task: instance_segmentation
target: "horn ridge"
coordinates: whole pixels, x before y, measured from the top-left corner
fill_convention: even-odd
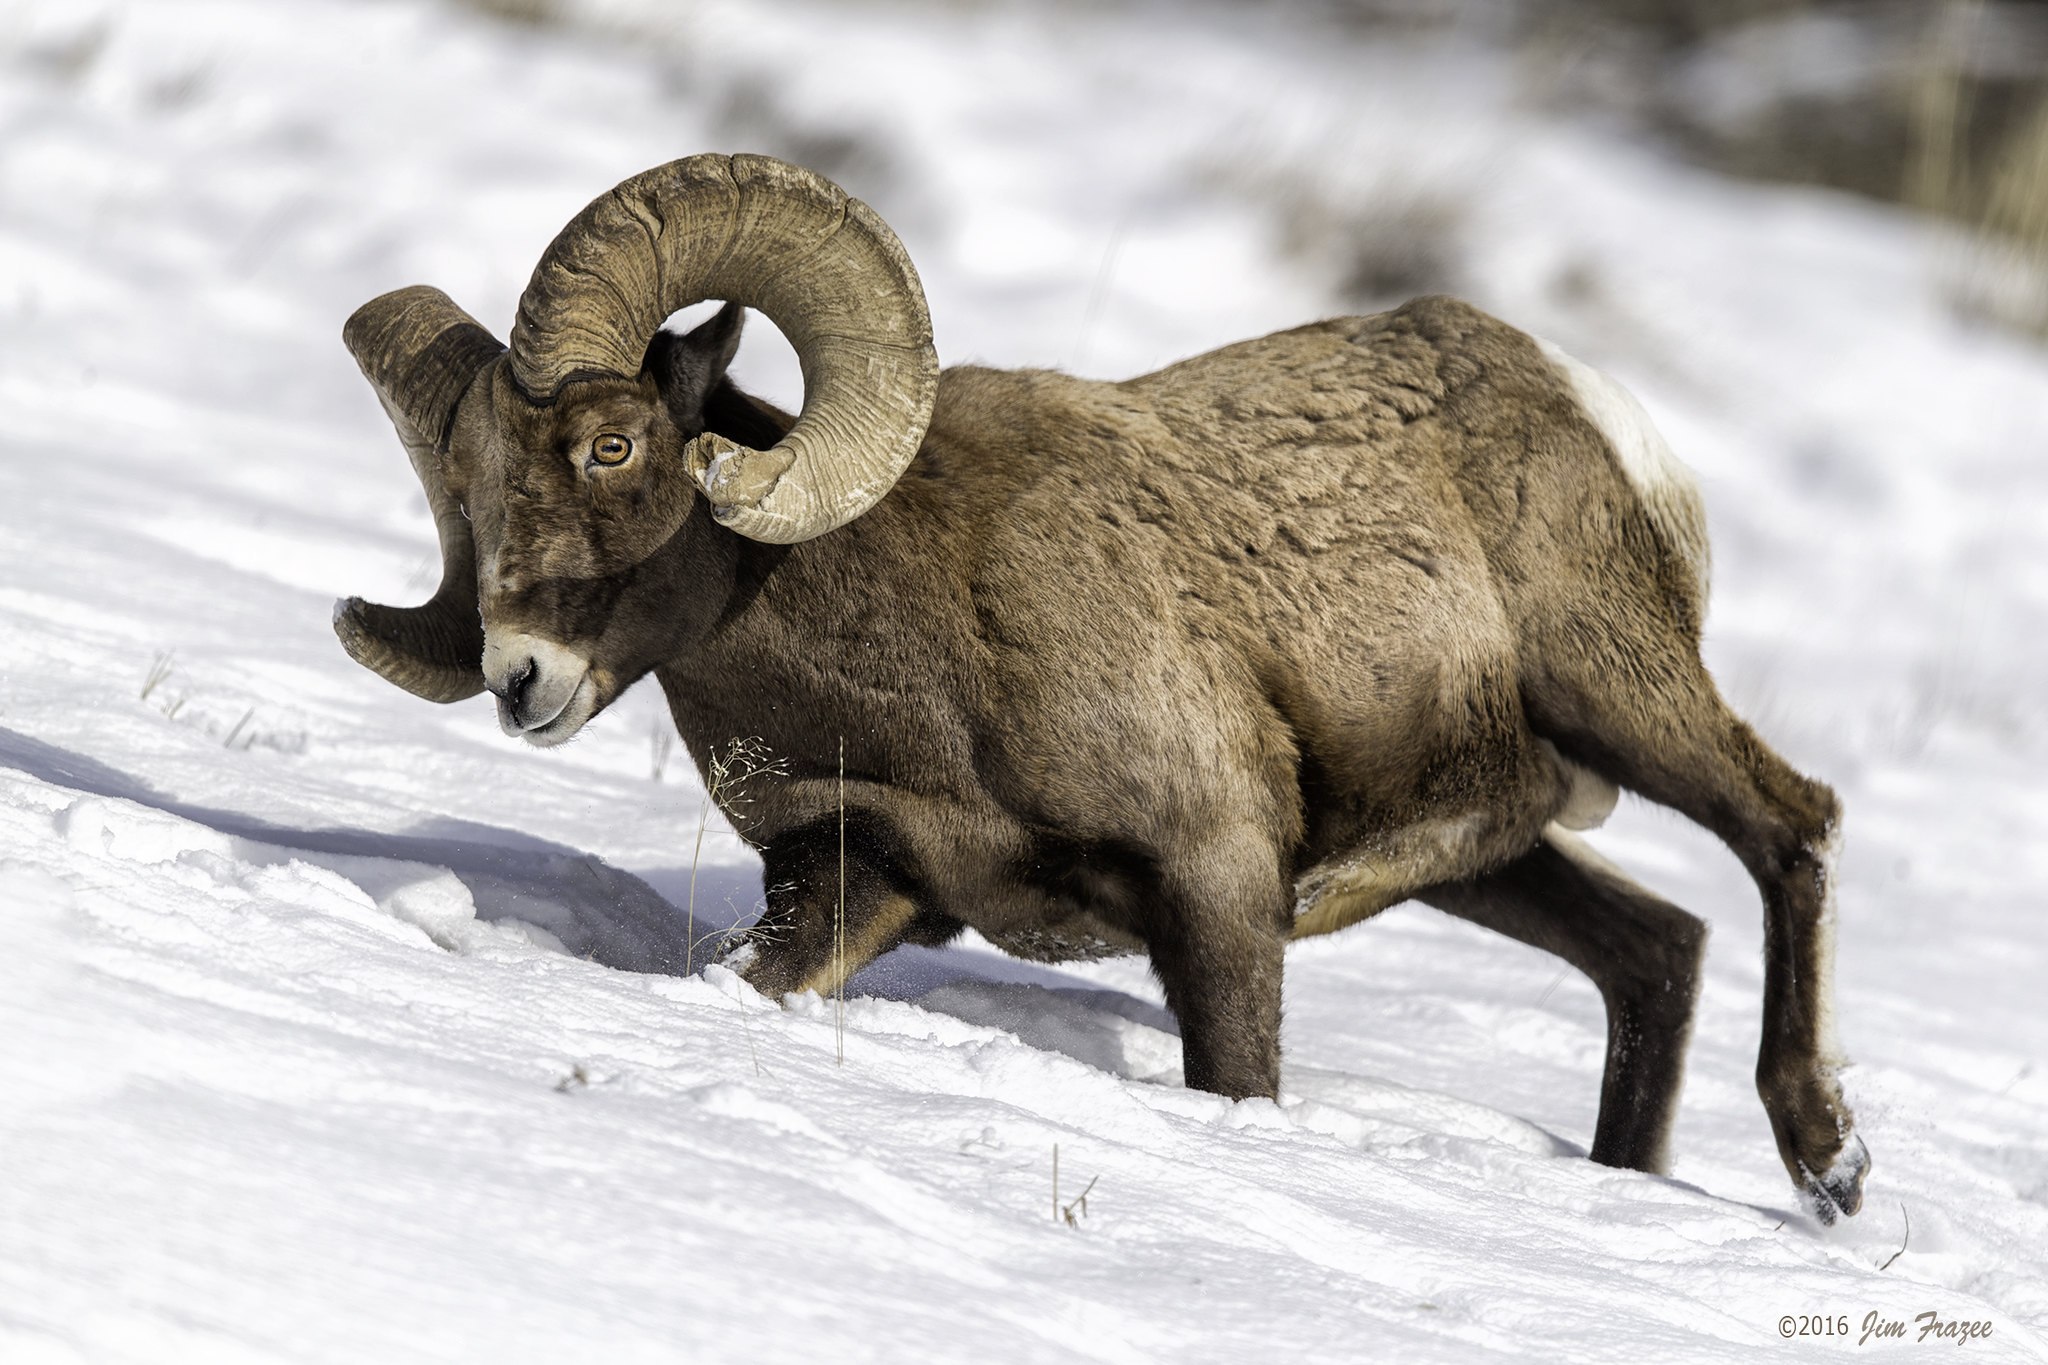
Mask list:
[[[817,536],[858,516],[888,491],[917,451],[935,399],[938,367],[922,286],[902,244],[871,208],[816,173],[770,157],[742,153],[691,156],[641,173],[599,196],[563,229],[537,264],[519,307],[508,360],[515,383],[536,402],[547,403],[582,375],[637,375],[649,339],[670,313],[714,297],[756,308],[782,329],[796,351],[806,384],[802,409],[790,433],[768,451],[754,451],[714,437],[700,438],[689,458],[720,522],[755,539],[787,543]]]
[[[414,285],[382,295],[359,308],[344,324],[343,338],[391,420],[426,495],[435,522],[442,560],[442,580],[433,596],[419,607],[399,608],[349,598],[337,604],[332,626],[350,656],[395,684],[432,701],[457,701],[484,690],[480,663],[483,647],[474,541],[459,501],[446,480],[451,431],[462,399],[506,348],[438,289]]]
[[[428,286],[411,286],[382,295],[357,309],[344,324],[343,339],[365,376],[389,408],[395,405],[414,437],[444,452],[457,401],[482,365],[507,348],[438,289]]]

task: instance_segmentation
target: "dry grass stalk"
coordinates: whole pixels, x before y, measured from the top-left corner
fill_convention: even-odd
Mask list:
[[[1964,147],[1972,112],[1966,97],[1973,43],[1979,31],[1982,0],[1950,0],[1939,16],[1929,54],[1913,91],[1913,145],[1903,196],[1915,208],[1965,224],[1968,235],[1944,271],[1950,293],[1963,312],[2048,340],[2048,96],[2007,134],[1996,155],[1974,166]]]
[[[1064,1206],[1061,1210],[1061,1216],[1068,1227],[1078,1229],[1079,1225],[1078,1217],[1087,1217],[1087,1199],[1099,1179],[1099,1176],[1092,1177],[1076,1200]]]
[[[722,752],[714,746],[706,765],[707,780],[694,843],[687,903],[686,950],[685,974],[694,970],[694,952],[698,941],[695,931],[695,906],[698,876],[710,810],[715,803],[736,825],[743,817],[739,810],[750,800],[745,794],[747,783],[758,777],[783,775],[787,770],[784,761],[772,757],[765,743],[757,737],[730,740]]]
[[[1902,1218],[1904,1222],[1904,1233],[1901,1246],[1883,1264],[1878,1267],[1880,1273],[1887,1271],[1907,1250],[1910,1242],[1910,1218],[1902,1201],[1901,1206]]]
[[[651,779],[656,782],[662,782],[667,764],[671,755],[675,735],[668,718],[660,712],[652,714],[649,734]]]
[[[1994,168],[1979,235],[1978,302],[1993,319],[2041,338],[2048,338],[2048,99],[2044,99],[2007,141]]]
[[[1929,59],[1922,63],[1912,86],[1912,140],[1903,193],[1906,203],[1931,214],[1951,214],[1959,207],[1958,142],[1962,110],[1963,75],[1967,60],[1966,34],[1975,29],[1976,0],[1951,0],[1938,21]]]
[[[1087,1198],[1099,1180],[1099,1175],[1092,1177],[1079,1195],[1072,1201],[1062,1202],[1060,1188],[1060,1168],[1059,1147],[1056,1142],[1053,1146],[1053,1179],[1052,1202],[1054,1222],[1064,1222],[1067,1227],[1078,1229],[1079,1219],[1087,1217]]]
[[[159,652],[155,655],[139,695],[140,700],[147,701],[152,693],[170,678],[174,666],[175,650]]]

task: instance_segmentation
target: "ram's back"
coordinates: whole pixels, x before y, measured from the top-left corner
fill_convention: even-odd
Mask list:
[[[1118,385],[1048,372],[948,370],[923,455],[870,521],[896,522],[948,566],[960,659],[976,683],[975,725],[989,727],[1007,779],[1032,792],[1059,785],[1055,767],[1078,764],[1103,772],[1145,753],[1149,787],[1166,765],[1264,774],[1242,798],[1292,803],[1303,785],[1350,830],[1372,819],[1359,803],[1464,796],[1496,778],[1489,759],[1514,753],[1525,736],[1519,689],[1526,621],[1554,608],[1559,587],[1609,552],[1588,542],[1647,522],[1639,499],[1553,361],[1526,335],[1455,299],[1423,298],[1384,315],[1329,320],[1214,351]],[[1662,552],[1646,532],[1616,553],[1642,559],[1632,576],[1654,571]]]
[[[887,500],[840,532],[802,547],[809,569],[761,598],[791,639],[858,644],[810,651],[818,676],[777,677],[796,714],[833,714],[855,702],[861,724],[886,727],[889,781],[994,800],[1033,826],[1127,835],[1257,811],[1283,842],[1314,852],[1435,803],[1457,807],[1496,783],[1529,741],[1519,685],[1537,624],[1568,611],[1574,591],[1636,592],[1665,559],[1641,503],[1557,367],[1529,337],[1453,299],[1423,299],[1377,317],[1336,319],[1224,348],[1119,385],[1027,370],[948,369],[922,452]]]

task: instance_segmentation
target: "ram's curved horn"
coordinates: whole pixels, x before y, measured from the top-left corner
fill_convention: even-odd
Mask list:
[[[546,404],[578,377],[638,375],[650,339],[669,314],[701,300],[719,298],[758,308],[780,327],[798,355],[806,387],[802,412],[789,434],[767,451],[754,451],[708,433],[691,444],[692,470],[721,524],[757,540],[785,543],[814,538],[857,517],[886,493],[916,454],[930,416],[939,373],[927,309],[915,270],[895,235],[869,208],[813,172],[761,155],[703,155],[672,162],[631,178],[592,203],[559,234],[538,263],[520,303],[509,356],[513,377],[531,399]]]
[[[483,650],[474,541],[457,493],[449,487],[448,437],[458,403],[483,369],[506,348],[437,289],[417,285],[382,295],[357,310],[344,325],[344,341],[384,405],[421,481],[437,526],[442,559],[442,581],[431,599],[419,607],[394,608],[352,597],[335,604],[334,629],[353,659],[399,686],[431,701],[452,702],[477,694],[485,687],[480,665]]]

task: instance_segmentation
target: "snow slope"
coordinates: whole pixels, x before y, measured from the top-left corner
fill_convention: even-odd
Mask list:
[[[2048,1359],[2048,1023],[2043,1014],[2048,627],[2048,357],[1952,318],[1948,248],[1926,227],[1837,197],[1727,184],[1547,110],[1560,74],[1454,31],[1383,41],[1245,10],[1153,11],[593,0],[538,28],[422,3],[0,4],[0,1026],[0,1361],[715,1360],[1738,1360],[1851,1352],[1866,1317],[1942,1319],[1991,1323],[1974,1356]],[[1848,803],[1839,980],[1850,1093],[1876,1161],[1862,1217],[1825,1230],[1797,1210],[1751,1086],[1760,984],[1758,905],[1732,858],[1678,819],[1626,802],[1599,845],[1716,927],[1671,1180],[1587,1164],[1603,1042],[1598,998],[1551,959],[1410,906],[1290,958],[1284,1100],[1235,1104],[1180,1088],[1174,1027],[1139,962],[1052,972],[971,947],[895,954],[861,976],[848,1003],[763,1001],[720,970],[686,975],[689,947],[752,912],[759,871],[714,816],[692,884],[703,797],[639,688],[565,751],[504,741],[483,704],[429,707],[349,664],[327,629],[332,597],[419,600],[438,566],[423,498],[337,337],[347,311],[381,289],[428,279],[501,329],[539,248],[589,196],[647,164],[726,146],[790,154],[842,179],[898,226],[929,287],[942,356],[1115,375],[1347,306],[1354,252],[1405,232],[1439,233],[1465,294],[1625,378],[1703,479],[1717,551],[1709,657],[1735,703]],[[741,373],[790,399],[788,354],[759,324]],[[1850,1339],[1779,1339],[1781,1314],[1847,1315]]]

